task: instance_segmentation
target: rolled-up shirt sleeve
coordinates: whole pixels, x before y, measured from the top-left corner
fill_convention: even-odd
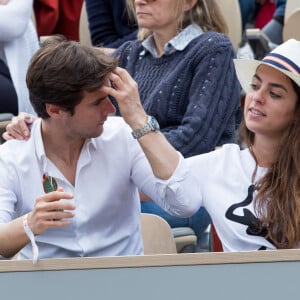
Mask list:
[[[161,207],[169,213],[175,216],[182,217],[192,216],[201,206],[201,195],[196,183],[196,179],[192,174],[188,163],[179,152],[180,160],[172,176],[167,180],[161,180],[153,175],[150,165],[143,161],[145,157],[141,157],[138,165],[143,169],[142,174],[138,171],[133,173],[134,180],[141,191],[147,195],[157,203]],[[149,174],[146,177],[145,174]]]

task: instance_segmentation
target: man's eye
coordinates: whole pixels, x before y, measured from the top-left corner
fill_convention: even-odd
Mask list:
[[[95,106],[101,105],[99,104],[105,99],[100,99],[96,100],[93,104]]]

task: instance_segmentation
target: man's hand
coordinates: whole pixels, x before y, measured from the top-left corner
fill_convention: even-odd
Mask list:
[[[75,206],[67,200],[73,199],[73,195],[69,193],[63,191],[62,188],[58,188],[57,191],[51,192],[38,197],[35,204],[33,211],[28,214],[28,223],[31,230],[35,235],[41,234],[49,228],[55,228],[64,227],[70,224],[70,220],[69,219],[74,217],[74,215],[71,211],[75,209]]]
[[[134,131],[139,128],[145,124],[147,119],[147,115],[141,103],[137,84],[134,80],[126,70],[119,67],[117,67],[110,75],[108,79],[111,81],[111,87],[107,86],[102,87],[102,90],[116,99],[122,116],[124,118],[125,122],[129,124]]]

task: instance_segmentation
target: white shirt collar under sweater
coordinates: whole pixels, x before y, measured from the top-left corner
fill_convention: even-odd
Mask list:
[[[175,52],[176,51],[181,51],[185,49],[192,40],[199,36],[203,33],[202,29],[197,25],[196,24],[192,24],[186,27],[186,28],[164,45],[164,55],[169,55]],[[146,51],[149,51],[152,55],[154,57],[158,57],[156,49],[154,42],[153,35],[151,35],[142,42],[142,44]]]

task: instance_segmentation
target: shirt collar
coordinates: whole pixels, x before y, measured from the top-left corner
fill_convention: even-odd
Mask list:
[[[39,118],[33,123],[31,131],[32,138],[34,138],[35,145],[35,149],[37,157],[44,167],[47,162],[47,159],[41,133],[41,119]],[[88,150],[88,151],[92,149],[96,150],[97,148],[97,144],[94,138],[90,138],[92,139],[87,139],[85,143],[83,148]]]
[[[164,45],[164,55],[169,55],[177,51],[183,51],[188,45],[192,40],[199,36],[203,33],[203,30],[196,24],[191,24]],[[153,57],[158,57],[157,52],[155,47],[153,35],[151,35],[142,42],[142,44],[145,50],[151,53]]]
[[[38,159],[41,160],[45,159],[46,157],[45,151],[42,139],[41,130],[41,120],[39,117],[33,124],[31,130],[31,134],[35,144],[35,149]]]

